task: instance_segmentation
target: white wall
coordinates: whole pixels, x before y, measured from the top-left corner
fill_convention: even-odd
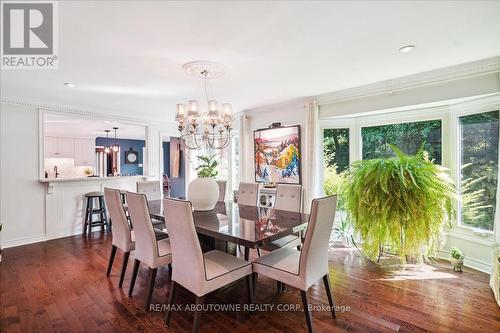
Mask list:
[[[0,223],[4,224],[1,234],[1,240],[4,247],[11,243],[28,243],[43,240],[45,235],[45,196],[44,188],[39,182],[39,161],[38,146],[39,133],[38,110],[33,107],[27,107],[5,104],[0,104],[0,132]]]
[[[255,130],[269,127],[272,123],[279,122],[284,126],[297,125],[301,125],[301,166],[302,182],[305,193],[305,200],[309,201],[315,191],[312,186],[308,181],[309,167],[306,161],[310,157],[310,153],[307,149],[308,131],[307,125],[309,108],[311,103],[313,103],[313,99],[309,98],[304,98],[287,102],[244,111],[240,116],[246,119],[241,119],[239,126],[240,142],[240,181],[249,182],[255,182],[254,167],[254,149],[253,138]],[[304,208],[308,208],[307,202]]]
[[[77,183],[55,185],[53,193],[47,193],[45,184],[39,183],[39,110],[38,106],[27,104],[0,103],[0,221],[3,225],[3,229],[0,234],[2,247],[8,247],[31,243],[48,239],[67,236],[81,232],[81,195],[89,189],[98,190],[105,186],[117,186],[132,189],[131,184],[135,183],[136,178],[108,180],[108,183],[90,181]],[[148,129],[147,136],[147,158],[145,174],[156,179],[161,179],[159,173],[159,142],[160,132],[176,134],[176,127],[174,123],[161,122],[153,123],[147,122]],[[107,114],[104,118],[115,119]],[[138,118],[137,122],[145,123]],[[72,113],[79,114],[78,110]],[[55,107],[53,111],[59,111]]]

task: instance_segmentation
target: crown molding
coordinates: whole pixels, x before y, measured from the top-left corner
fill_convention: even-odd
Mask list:
[[[157,121],[145,118],[145,119],[116,115],[111,113],[103,113],[90,110],[86,110],[67,107],[63,106],[59,106],[51,105],[29,102],[25,102],[16,100],[6,99],[0,99],[0,103],[4,104],[13,105],[37,109],[42,109],[47,111],[59,113],[64,114],[81,116],[85,117],[107,119],[126,122],[137,124],[146,125],[154,124],[157,125],[168,125],[166,126],[177,125],[173,120],[172,122],[166,121]]]
[[[275,103],[256,107],[243,110],[234,115],[250,115],[255,113],[268,112],[274,110],[300,106],[305,107],[310,103],[314,103],[315,101],[314,97],[301,97],[287,100]]]
[[[321,104],[327,104],[379,95],[386,94],[391,94],[397,91],[405,90],[448,82],[476,76],[482,76],[494,73],[500,73],[500,56],[489,58],[467,63],[447,67],[397,78],[337,91],[316,96],[316,100]]]

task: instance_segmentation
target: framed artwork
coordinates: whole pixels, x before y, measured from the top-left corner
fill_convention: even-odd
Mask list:
[[[138,152],[133,150],[133,148],[128,149],[130,150],[125,151],[125,164],[138,164],[139,162],[139,157]]]
[[[301,177],[300,124],[295,126],[277,127],[261,129],[254,131],[254,148],[255,178],[255,182],[272,183],[278,183],[301,184]]]

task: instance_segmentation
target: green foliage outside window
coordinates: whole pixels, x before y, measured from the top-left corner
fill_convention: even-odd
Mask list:
[[[442,135],[441,134],[441,120],[424,121],[404,123],[367,127],[361,128],[362,142],[362,156],[364,160],[378,158],[388,158],[396,156],[390,148],[391,144],[396,146],[406,154],[415,155],[422,143],[425,143],[424,148],[429,154],[429,158],[437,164],[441,164]]]
[[[323,186],[325,195],[332,195],[337,194],[337,210],[341,211],[345,211],[345,206],[344,191],[347,184],[347,171],[342,172],[338,174],[336,165],[331,166],[325,166],[324,171],[324,182]]]
[[[346,171],[349,165],[349,129],[345,128],[341,129],[325,129],[324,134],[323,151],[324,155],[325,167],[335,167],[336,172],[340,173]]]
[[[461,207],[461,223],[468,226],[489,230],[493,230],[496,201],[498,162],[499,132],[499,111],[489,112],[464,116],[459,118],[460,130],[460,143],[461,149],[460,162],[461,178],[460,185]]]

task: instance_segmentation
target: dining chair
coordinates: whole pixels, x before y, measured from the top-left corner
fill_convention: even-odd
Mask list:
[[[257,206],[258,195],[259,189],[259,183],[252,183],[240,182],[239,185],[237,203],[239,205]],[[245,257],[247,260],[248,254],[248,250],[249,249],[245,248]],[[241,251],[239,244],[237,248]],[[259,248],[257,250],[260,256]]]
[[[227,181],[223,180],[219,180],[215,181],[217,182],[219,189],[219,193],[218,202],[224,202],[225,200],[226,187]]]
[[[134,231],[131,230],[125,211],[122,204],[122,197],[119,189],[104,188],[104,196],[106,205],[108,209],[108,213],[113,223],[112,242],[112,246],[106,276],[110,276],[117,249],[118,248],[124,252],[122,267],[119,282],[119,287],[122,287],[130,253],[135,247],[135,238]]]
[[[136,183],[137,189],[137,193],[145,194],[148,200],[161,200],[162,198],[161,188],[160,185],[161,185],[160,181],[139,181]],[[164,229],[164,223],[161,221],[153,220],[154,227],[161,230]]]
[[[257,206],[258,195],[259,189],[259,184],[257,183],[250,183],[240,182],[239,186],[237,203],[242,205]]]
[[[293,184],[278,184],[276,191],[276,197],[274,207],[275,209],[300,213],[302,210],[302,186]],[[262,249],[268,251],[272,251],[284,247],[284,246],[295,247],[300,251],[301,241],[301,237],[294,235],[288,235],[272,242]]]
[[[169,297],[169,305],[165,319],[166,326],[170,326],[171,310],[175,303],[178,284],[188,290],[196,296],[196,310],[194,316],[192,332],[198,332],[199,328],[204,296],[213,291],[246,277],[249,300],[252,303],[253,296],[252,279],[252,268],[251,263],[221,251],[215,250],[203,253],[198,238],[195,228],[191,202],[166,198],[164,202],[165,219],[169,234],[172,248],[173,264],[172,282]]]
[[[135,257],[131,282],[128,295],[132,296],[133,291],[139,267],[141,263],[145,264],[149,269],[149,283],[145,308],[148,309],[154,288],[155,281],[158,268],[167,265],[171,268],[172,258],[172,252],[169,238],[165,238],[157,241],[151,219],[148,205],[146,195],[142,194],[127,192],[126,195],[130,217],[134,228],[135,236]]]
[[[161,185],[160,181],[139,181],[136,183],[137,189],[137,193],[144,194],[146,195],[148,200],[158,200],[162,199],[161,189]]]
[[[328,257],[328,251],[329,241],[335,215],[337,195],[312,200],[312,202],[309,221],[305,241],[300,252],[293,248],[288,247],[284,247],[259,258],[253,262],[254,280],[254,287],[256,283],[259,274],[266,276],[280,282],[294,287],[300,289],[307,326],[309,332],[313,332],[313,326],[311,314],[308,307],[307,294],[307,290],[318,281],[322,278],[325,287],[332,317],[335,318],[335,313],[334,302],[330,287]]]

